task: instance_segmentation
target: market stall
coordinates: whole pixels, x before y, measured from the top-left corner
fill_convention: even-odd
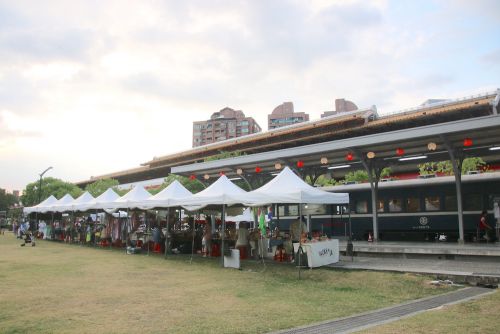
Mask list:
[[[265,206],[278,203],[285,204],[299,204],[299,213],[298,211],[299,220],[298,224],[299,230],[296,237],[291,239],[299,240],[295,255],[298,250],[307,254],[308,250],[312,255],[312,247],[306,246],[302,248],[303,242],[306,238],[302,218],[302,204],[349,204],[349,195],[346,193],[329,193],[313,187],[305,182],[288,167],[285,167],[275,178],[263,186],[255,190],[248,193],[248,204],[254,206]],[[333,255],[329,260],[333,260],[338,261],[338,246],[337,249],[337,255]],[[319,264],[322,262],[315,260],[315,263]],[[336,252],[333,247],[331,252]],[[299,262],[299,269],[301,265]]]

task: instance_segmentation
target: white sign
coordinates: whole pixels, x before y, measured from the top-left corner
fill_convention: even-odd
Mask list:
[[[231,255],[229,256],[224,256],[224,267],[228,268],[232,268],[239,269],[240,267],[240,251],[237,249],[231,249]],[[226,244],[225,247],[228,247]]]
[[[307,255],[308,265],[310,268],[322,266],[338,262],[339,260],[339,242],[336,238],[331,240],[302,244],[302,246]]]

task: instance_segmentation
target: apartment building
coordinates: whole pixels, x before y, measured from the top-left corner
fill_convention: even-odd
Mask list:
[[[302,122],[309,121],[309,114],[302,112],[294,112],[294,106],[292,102],[284,102],[284,103],[276,107],[271,114],[268,115],[268,130],[271,130],[280,127]]]
[[[213,113],[209,120],[203,121],[197,121],[193,122],[193,126],[192,147],[200,146],[229,139],[256,133],[263,131],[256,121],[251,117],[246,117],[244,113],[240,110],[237,110],[227,107],[217,112]]]

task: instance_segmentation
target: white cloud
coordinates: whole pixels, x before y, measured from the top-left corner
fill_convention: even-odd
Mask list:
[[[353,101],[360,107],[378,106],[381,113],[414,106],[431,97],[454,97],[476,87],[495,87],[497,78],[492,70],[500,43],[494,34],[500,22],[479,16],[493,4],[487,1],[475,3],[473,12],[461,3],[428,1],[405,3],[385,1],[258,1],[188,1],[145,2],[99,1],[61,1],[44,2],[22,1],[0,3],[0,131],[0,163],[10,170],[0,175],[0,187],[20,189],[49,164],[53,166],[52,176],[73,181],[137,166],[153,157],[191,148],[192,121],[206,119],[214,112],[226,106],[242,110],[265,127],[268,113],[284,101],[294,101],[296,111],[310,112],[311,118],[319,118],[320,112],[333,109],[334,99],[344,97]],[[16,163],[24,164],[22,169],[14,171]]]

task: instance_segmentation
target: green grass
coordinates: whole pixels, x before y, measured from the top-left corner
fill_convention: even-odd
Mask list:
[[[450,291],[448,287],[435,287],[428,284],[430,278],[421,275],[327,269],[303,270],[301,281],[294,265],[244,261],[241,270],[220,268],[220,260],[195,257],[191,264],[188,256],[171,256],[166,261],[162,256],[126,255],[124,251],[91,248],[40,240],[35,247],[19,247],[20,242],[9,233],[0,237],[0,280],[2,287],[0,298],[0,333],[137,333],[261,333],[313,323],[363,312],[422,297]]]
[[[379,334],[394,333],[410,333],[433,334],[449,333],[458,334],[485,333],[500,333],[500,292],[496,291],[493,294],[474,300],[454,305],[446,306],[425,312],[406,319],[369,329],[361,333]]]

